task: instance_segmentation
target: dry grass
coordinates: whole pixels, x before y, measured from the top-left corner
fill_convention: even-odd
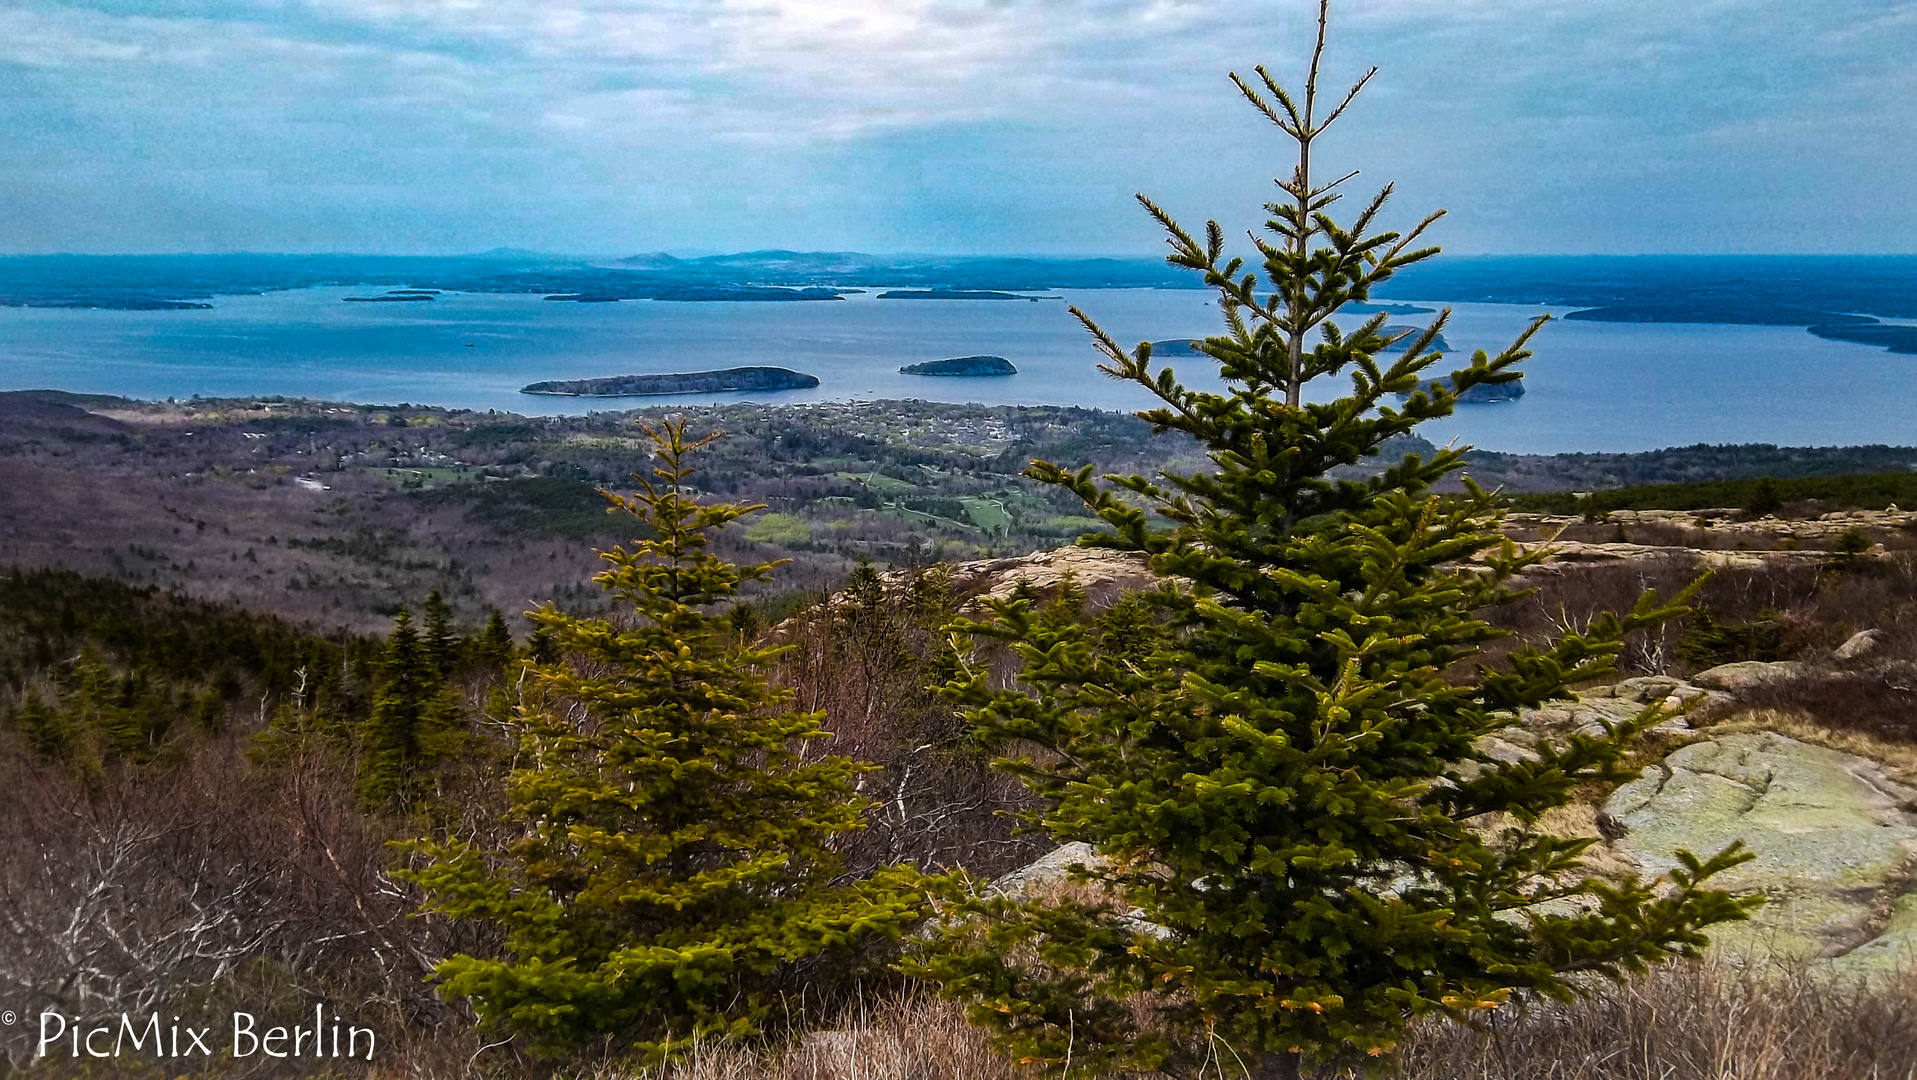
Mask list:
[[[855,1008],[836,1028],[812,1033],[796,1041],[766,1049],[704,1045],[656,1072],[637,1072],[607,1065],[588,1074],[594,1080],[801,1080],[1028,1080],[1037,1075],[993,1048],[982,1031],[968,1024],[960,1007],[923,992],[912,992],[899,999],[869,1003]]]
[[[1835,984],[1804,969],[1743,969],[1716,961],[1669,967],[1624,987],[1607,987],[1583,1002],[1507,1006],[1482,1030],[1448,1024],[1424,1026],[1410,1038],[1400,1060],[1403,1080],[1912,1080],[1917,1077],[1917,970],[1868,986]],[[606,1064],[578,1074],[599,1080],[1028,1080],[1037,1075],[1012,1063],[966,1022],[959,1007],[916,992],[900,1000],[861,1008],[833,1030],[773,1048],[702,1046],[662,1070],[646,1071]]]
[[[1412,1041],[1404,1056],[1404,1076],[1418,1080],[1909,1080],[1917,1075],[1917,972],[1908,972],[1871,986],[1833,984],[1805,969],[1736,969],[1722,961],[1668,968],[1627,986],[1607,989],[1588,1001],[1501,1011],[1496,1027],[1479,1031],[1457,1026],[1427,1028]]]
[[[1706,729],[1703,733],[1711,736],[1760,731],[1774,732],[1803,742],[1871,759],[1882,763],[1886,775],[1903,783],[1917,784],[1917,744],[1904,741],[1887,741],[1862,732],[1831,727],[1820,723],[1808,713],[1794,709],[1757,708],[1736,713]]]

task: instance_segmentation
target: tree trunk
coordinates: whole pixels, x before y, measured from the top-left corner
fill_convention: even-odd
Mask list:
[[[1295,1051],[1280,1053],[1264,1053],[1249,1074],[1249,1080],[1302,1080],[1301,1055]]]

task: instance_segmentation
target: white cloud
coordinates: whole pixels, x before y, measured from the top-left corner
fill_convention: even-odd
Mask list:
[[[1074,170],[1124,191],[1175,181],[1193,203],[1257,200],[1275,148],[1258,142],[1258,122],[1233,103],[1223,72],[1265,62],[1289,78],[1301,63],[1312,24],[1309,0],[791,0],[92,0],[92,4],[15,0],[0,9],[0,121],[12,124],[16,165],[129,176],[157,161],[184,177],[235,168],[311,184],[315,200],[420,182],[411,202],[486,205],[488,189],[639,185],[661,206],[675,183],[714,201],[752,204],[752,171],[775,159],[789,184],[815,184],[822,202],[847,200],[851,184],[881,205],[949,195],[979,169],[960,161],[897,165],[889,154],[938,154],[941,137],[993,161],[971,196],[998,215],[1021,198],[1050,197]],[[1819,159],[1917,164],[1905,103],[1914,88],[1907,48],[1917,9],[1911,0],[1338,0],[1328,78],[1340,84],[1377,62],[1383,73],[1331,149],[1386,148],[1358,163],[1401,179],[1416,198],[1459,205],[1461,222],[1522,221],[1517,235],[1485,224],[1486,246],[1553,247],[1553,206],[1653,199],[1649,184],[1693,183],[1707,198],[1728,159],[1777,188]],[[1855,198],[1876,197],[1882,175],[1849,179]],[[1060,244],[1083,227],[1060,222]]]

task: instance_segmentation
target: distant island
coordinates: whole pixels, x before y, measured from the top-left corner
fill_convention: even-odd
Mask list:
[[[521,393],[554,396],[602,397],[645,396],[812,388],[820,385],[817,377],[783,368],[756,366],[701,372],[619,376],[589,379],[535,382],[522,388]]]
[[[1434,313],[1435,309],[1409,304],[1403,304],[1359,302],[1348,302],[1339,309],[1340,313],[1351,314],[1376,314],[1407,315]]]
[[[42,303],[21,303],[10,300],[0,300],[0,306],[18,306],[75,309],[145,311],[209,310],[215,305],[194,301],[165,300],[137,297],[102,297],[98,298],[79,298]]]
[[[1508,382],[1496,384],[1477,383],[1456,397],[1460,403],[1487,404],[1513,401],[1525,395],[1522,374],[1518,378]],[[1434,380],[1425,384],[1425,390],[1440,388],[1451,389],[1453,385],[1448,377],[1441,380]],[[1399,398],[1410,398],[1410,393],[1400,393]]]
[[[1917,355],[1917,326],[1886,324],[1847,324],[1837,325],[1813,325],[1808,328],[1809,332],[1817,337],[1860,344],[1880,346],[1895,354]]]
[[[1187,355],[1205,355],[1199,347],[1199,342],[1192,339],[1170,339],[1151,342],[1154,354]],[[1388,339],[1401,335],[1393,350],[1400,352],[1411,345],[1416,339],[1416,335],[1422,333],[1422,328],[1388,324],[1381,332]],[[1434,337],[1428,348],[1436,352],[1450,352],[1451,348],[1441,333]]]
[[[978,377],[1005,376],[1017,374],[1017,368],[1004,357],[985,355],[976,355],[921,363],[900,367],[899,371],[908,375]]]
[[[893,290],[879,293],[877,299],[927,299],[950,300],[1026,300],[1035,302],[1042,298],[989,290],[956,290],[934,289],[932,290]]]
[[[1618,304],[1572,311],[1563,316],[1566,320],[1622,323],[1686,323],[1738,325],[1800,326],[1874,323],[1869,317],[1743,298],[1712,298],[1701,301],[1650,301],[1628,304]]]
[[[636,288],[613,290],[594,290],[546,295],[545,300],[587,303],[604,303],[632,299],[678,302],[794,301],[840,301],[845,290],[820,287],[789,288],[748,285],[686,285],[664,284]]]
[[[1411,346],[1424,329],[1420,327],[1397,325],[1388,325],[1381,330],[1386,339],[1398,337],[1393,351],[1401,351]],[[1428,347],[1428,351],[1444,353],[1452,350],[1441,333],[1434,336]]]
[[[1188,355],[1205,355],[1199,350],[1197,341],[1192,339],[1171,339],[1150,342],[1154,354],[1161,354],[1166,353]]]
[[[389,303],[430,302],[435,299],[434,295],[422,293],[401,293],[370,297],[343,297],[342,302],[365,303]]]

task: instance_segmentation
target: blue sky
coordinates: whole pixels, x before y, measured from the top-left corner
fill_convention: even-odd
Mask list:
[[[1129,196],[1147,191],[1183,218],[1250,224],[1286,147],[1232,92],[1225,73],[1261,62],[1291,76],[1309,44],[1310,0],[286,0],[3,0],[0,4],[0,252],[253,251],[467,252],[502,246],[607,254],[776,247],[901,252],[1149,253],[1158,240]],[[1437,240],[1460,253],[1917,252],[1917,3],[1910,0],[1335,0],[1330,77],[1347,80],[1374,63],[1382,72],[1325,150],[1328,167],[1364,169],[1359,185],[1396,181],[1402,217],[1442,205],[1452,211]]]

